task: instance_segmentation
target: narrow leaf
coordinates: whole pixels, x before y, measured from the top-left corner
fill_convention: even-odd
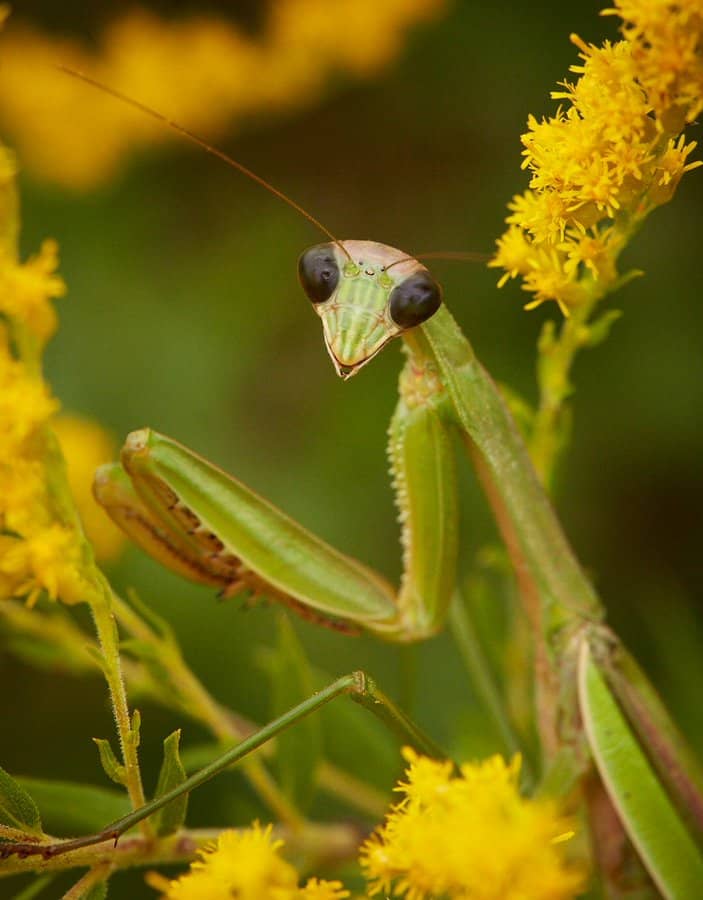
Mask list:
[[[579,661],[579,699],[586,732],[596,765],[605,787],[637,852],[663,896],[669,900],[688,900],[699,895],[703,879],[703,857],[675,808],[611,692],[606,680],[593,659],[588,643],[584,640]]]
[[[168,622],[157,614],[145,603],[134,588],[127,589],[127,597],[129,604],[147,623],[157,634],[162,639],[174,645],[176,644],[175,636],[173,630]]]
[[[32,834],[42,834],[42,827],[39,811],[34,801],[27,791],[3,769],[0,767],[0,823],[7,825]]]
[[[34,880],[18,893],[13,895],[12,900],[33,900],[56,878],[58,873],[48,873]]]
[[[100,882],[92,886],[86,893],[81,896],[81,900],[106,900],[108,893],[108,881],[100,881]]]
[[[108,741],[100,738],[92,738],[98,749],[101,764],[108,777],[117,784],[125,785],[126,781],[126,769],[117,759]]]
[[[606,340],[614,324],[623,314],[621,310],[611,309],[604,313],[589,325],[585,342],[587,346],[594,347]]]
[[[31,793],[39,809],[43,821],[48,832],[58,834],[81,834],[100,830],[107,823],[120,818],[128,812],[130,807],[128,799],[122,791],[96,786],[63,781],[46,780],[25,777],[18,779],[23,788]]]
[[[303,810],[307,808],[312,798],[316,770],[321,754],[321,734],[318,716],[310,716],[278,735],[276,743],[276,768],[280,785],[288,798]],[[311,695],[314,688],[312,675],[303,649],[289,620],[285,615],[280,615],[278,623],[278,637],[276,650],[267,658],[267,667],[272,681],[272,717],[278,716]]]
[[[175,731],[164,740],[164,756],[155,793],[156,799],[184,782],[186,778],[186,773],[179,754],[180,729]],[[175,832],[183,825],[186,815],[188,795],[184,794],[173,801],[154,814],[153,819],[155,829],[157,836],[164,836]]]

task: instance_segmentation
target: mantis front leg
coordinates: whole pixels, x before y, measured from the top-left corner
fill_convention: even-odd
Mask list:
[[[401,397],[391,424],[389,452],[402,528],[404,571],[398,593],[383,577],[331,547],[238,481],[173,440],[146,428],[129,435],[122,451],[122,465],[106,465],[96,474],[95,496],[122,529],[149,554],[185,578],[218,588],[226,597],[241,593],[271,596],[307,616],[347,630],[360,626],[393,641],[412,641],[428,637],[441,628],[454,586],[457,551],[457,513],[455,468],[449,430],[449,405],[439,384],[408,365],[401,380]]]

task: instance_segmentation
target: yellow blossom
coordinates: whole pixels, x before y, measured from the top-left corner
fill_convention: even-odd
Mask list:
[[[345,889],[340,881],[327,881],[310,878],[303,888],[299,889],[297,896],[300,900],[342,900],[350,896],[350,892]]]
[[[703,108],[703,6],[699,0],[684,0],[678,3],[664,2],[660,0],[615,0],[614,7],[603,11],[604,15],[619,15],[623,20],[622,32],[632,46],[632,55],[637,79],[646,91],[657,117],[668,130],[679,131],[685,122],[693,122]]]
[[[59,406],[40,373],[40,350],[56,326],[51,299],[64,293],[63,281],[55,275],[57,248],[53,242],[46,242],[37,256],[22,264],[17,260],[15,242],[16,232],[14,188],[10,180],[3,185],[7,202],[2,211],[6,218],[0,224],[0,231],[8,238],[0,254],[0,394],[0,599],[23,596],[32,605],[43,591],[50,599],[73,603],[90,599],[96,589],[88,574],[90,555],[75,514],[48,424]]]
[[[20,265],[9,259],[0,259],[0,312],[22,324],[44,344],[54,333],[57,321],[55,311],[50,301],[55,298],[63,296],[65,292],[64,281],[54,273],[58,263],[58,248],[55,241],[47,240],[43,244],[39,253]]]
[[[115,458],[115,444],[109,435],[98,423],[75,415],[61,414],[52,420],[51,427],[58,440],[66,462],[69,485],[88,538],[92,545],[98,561],[114,560],[120,553],[125,543],[125,536],[112,522],[95,500],[92,491],[93,475],[98,466]]]
[[[362,848],[361,863],[370,882],[370,892],[419,900],[441,896],[466,900],[562,900],[575,897],[584,886],[584,872],[566,859],[564,844],[573,833],[573,825],[550,800],[526,800],[518,791],[520,762],[517,756],[509,765],[498,755],[479,764],[466,764],[455,774],[451,763],[429,760],[407,749],[403,752],[409,763],[406,782],[398,786],[405,798],[388,814],[385,822]]]
[[[169,882],[159,876],[150,878],[151,884],[162,890],[163,900],[230,900],[235,896],[240,900],[339,900],[350,896],[340,883],[310,879],[304,887],[298,887],[298,875],[294,867],[281,858],[280,851],[283,841],[273,839],[271,825],[262,828],[257,821],[251,828],[238,832],[229,830],[222,833],[216,843],[200,851],[197,859],[186,874]]]
[[[83,189],[111,176],[128,153],[140,146],[173,139],[172,133],[147,118],[56,71],[46,61],[53,60],[82,71],[139,98],[206,137],[215,138],[233,123],[258,112],[275,113],[312,104],[322,96],[333,72],[345,72],[356,78],[371,77],[399,56],[410,27],[439,15],[446,6],[446,0],[340,0],[332,5],[326,0],[275,0],[256,38],[222,18],[204,12],[190,18],[166,20],[136,7],[109,21],[91,49],[76,39],[51,37],[26,23],[11,21],[4,37],[0,75],[0,119],[18,147],[24,165],[42,177]]]
[[[508,231],[499,239],[497,252],[490,265],[506,270],[498,285],[510,278],[523,277],[523,288],[535,296],[525,307],[532,308],[548,300],[555,300],[565,315],[577,307],[596,302],[618,283],[617,258],[633,230],[654,207],[670,200],[682,175],[701,163],[686,161],[696,145],[677,133],[703,106],[703,8],[698,0],[686,0],[674,6],[657,0],[625,0],[606,12],[622,15],[625,40],[596,47],[571,36],[580,52],[581,63],[570,68],[578,77],[576,82],[564,81],[551,97],[568,104],[546,119],[528,118],[528,131],[522,136],[524,164],[531,174],[529,190],[511,200]]]

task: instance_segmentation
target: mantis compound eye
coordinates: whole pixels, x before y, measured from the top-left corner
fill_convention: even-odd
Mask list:
[[[324,302],[331,297],[337,285],[339,278],[339,269],[332,244],[327,243],[315,245],[306,250],[301,256],[298,262],[298,276],[304,291],[312,303],[316,304]]]
[[[442,296],[441,288],[427,272],[420,272],[407,278],[392,290],[389,300],[389,309],[391,317],[396,324],[403,328],[409,328],[421,324],[432,316],[438,309],[441,304]]]

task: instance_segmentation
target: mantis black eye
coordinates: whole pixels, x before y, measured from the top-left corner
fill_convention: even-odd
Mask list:
[[[390,294],[389,307],[391,317],[396,324],[403,328],[409,328],[420,324],[430,318],[437,310],[441,304],[442,294],[440,286],[425,271],[410,276],[394,288]]]
[[[337,285],[339,277],[339,270],[332,244],[327,243],[316,245],[306,250],[301,256],[298,262],[298,276],[304,291],[312,303],[317,304],[329,300]]]

